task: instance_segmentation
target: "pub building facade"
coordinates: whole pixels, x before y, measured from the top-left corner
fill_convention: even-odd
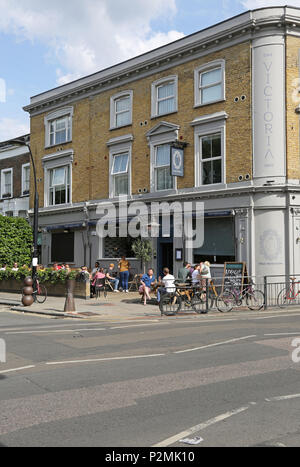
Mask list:
[[[36,163],[40,203],[39,223],[42,234],[42,264],[49,265],[56,261],[69,263],[74,266],[86,265],[91,267],[97,259],[105,266],[126,254],[137,271],[140,263],[132,257],[130,238],[99,238],[96,229],[98,204],[104,202],[117,203],[120,195],[126,195],[129,203],[140,201],[149,204],[156,202],[203,202],[205,211],[204,240],[202,247],[187,250],[184,237],[175,238],[162,232],[153,241],[153,266],[158,273],[167,265],[176,275],[184,259],[192,263],[209,259],[215,272],[222,274],[224,261],[245,261],[250,274],[254,276],[300,274],[300,158],[299,154],[300,72],[300,9],[287,7],[275,7],[249,11],[162,47],[99,72],[33,97],[24,109],[31,116],[31,148]],[[183,148],[184,164],[181,176],[172,176],[170,170],[170,148],[176,142]]]

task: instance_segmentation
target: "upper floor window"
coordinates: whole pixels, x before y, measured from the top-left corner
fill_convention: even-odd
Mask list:
[[[172,189],[174,188],[174,179],[171,175],[170,166],[170,144],[163,144],[165,145],[160,145],[156,147],[155,152],[155,168],[154,166],[155,174],[155,190],[158,191]]]
[[[222,138],[221,133],[217,133],[211,135],[200,137],[200,147],[201,167],[201,171],[202,185],[207,185],[219,183],[222,183],[223,163]]]
[[[28,195],[30,190],[30,164],[24,164],[22,167],[22,195]]]
[[[229,115],[223,111],[216,113],[207,115],[203,115],[193,120],[191,124],[194,128],[195,154],[195,187],[206,187],[210,190],[210,185],[218,185],[218,188],[223,188],[226,181],[226,121]]]
[[[61,144],[70,141],[71,124],[69,115],[67,116],[50,122],[50,144],[51,146]]]
[[[225,64],[224,60],[219,60],[205,65],[200,67],[195,70],[195,106],[204,105],[220,101],[225,99]]]
[[[70,166],[65,166],[61,167],[50,169],[48,174],[49,178],[49,206],[53,206],[70,203]]]
[[[173,76],[164,78],[157,81],[152,84],[152,118],[171,113],[177,112],[178,108],[178,80],[177,76]]]
[[[108,148],[109,146],[109,197],[114,198],[127,195],[130,196],[132,192],[132,180],[131,176],[132,156],[132,146],[133,136],[129,134],[110,139],[107,143]]]
[[[11,168],[9,169],[5,169],[1,171],[1,198],[12,198],[13,196],[13,169]]]
[[[45,117],[45,147],[53,146],[65,143],[72,141],[72,127],[73,107],[69,107],[67,108],[61,109],[51,113]]]
[[[111,129],[117,128],[133,124],[132,123],[132,105],[133,91],[126,91],[116,95],[111,98],[110,113],[110,123]]]
[[[117,197],[123,195],[128,195],[129,191],[129,182],[128,178],[129,166],[129,153],[125,153],[121,154],[117,154],[113,155],[112,168],[111,174],[112,178],[113,186],[113,197]]]

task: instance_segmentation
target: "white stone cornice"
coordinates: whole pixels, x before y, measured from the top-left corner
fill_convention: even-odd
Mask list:
[[[229,115],[224,111],[222,111],[216,113],[202,116],[195,119],[189,124],[192,126],[196,126],[201,125],[207,123],[228,119]]]

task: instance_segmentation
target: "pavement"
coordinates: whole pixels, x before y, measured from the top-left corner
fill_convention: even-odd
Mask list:
[[[30,314],[36,314],[56,317],[80,319],[109,319],[128,320],[146,318],[161,317],[161,313],[154,297],[145,307],[141,302],[140,295],[136,292],[131,292],[127,294],[123,293],[109,293],[105,299],[102,294],[98,299],[94,298],[90,300],[80,299],[75,299],[75,306],[76,312],[72,313],[64,313],[65,297],[48,297],[44,304],[40,304],[36,303],[29,307],[24,307],[21,302],[21,295],[9,293],[0,292],[0,306],[9,307],[12,311]]]
[[[44,304],[40,304],[36,303],[29,307],[24,307],[21,302],[21,295],[9,293],[0,292],[0,307],[7,309],[8,306],[12,311],[27,314],[42,315],[57,318],[89,319],[98,320],[114,320],[121,321],[144,320],[156,318],[162,318],[155,296],[144,306],[141,302],[141,297],[137,292],[121,293],[108,293],[106,298],[102,295],[98,299],[94,298],[89,300],[81,299],[75,299],[75,307],[76,311],[72,313],[64,313],[65,297],[48,297]],[[209,315],[223,316],[233,314],[245,314],[245,312],[255,315],[265,313],[271,313],[282,314],[287,311],[277,307],[271,307],[266,310],[256,311],[251,311],[246,307],[241,307],[233,310],[229,313],[221,313],[216,309],[210,309]],[[184,310],[177,314],[175,318],[186,317],[202,318],[208,315],[198,314],[190,310]],[[299,312],[300,306],[296,306],[288,307],[288,311]]]

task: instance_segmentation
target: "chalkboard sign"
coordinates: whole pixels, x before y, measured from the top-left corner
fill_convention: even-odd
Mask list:
[[[245,280],[247,277],[247,268],[245,262],[238,263],[232,262],[230,263],[225,263],[224,267],[223,284],[223,289],[222,287],[223,292],[234,289],[238,291],[242,291]]]

